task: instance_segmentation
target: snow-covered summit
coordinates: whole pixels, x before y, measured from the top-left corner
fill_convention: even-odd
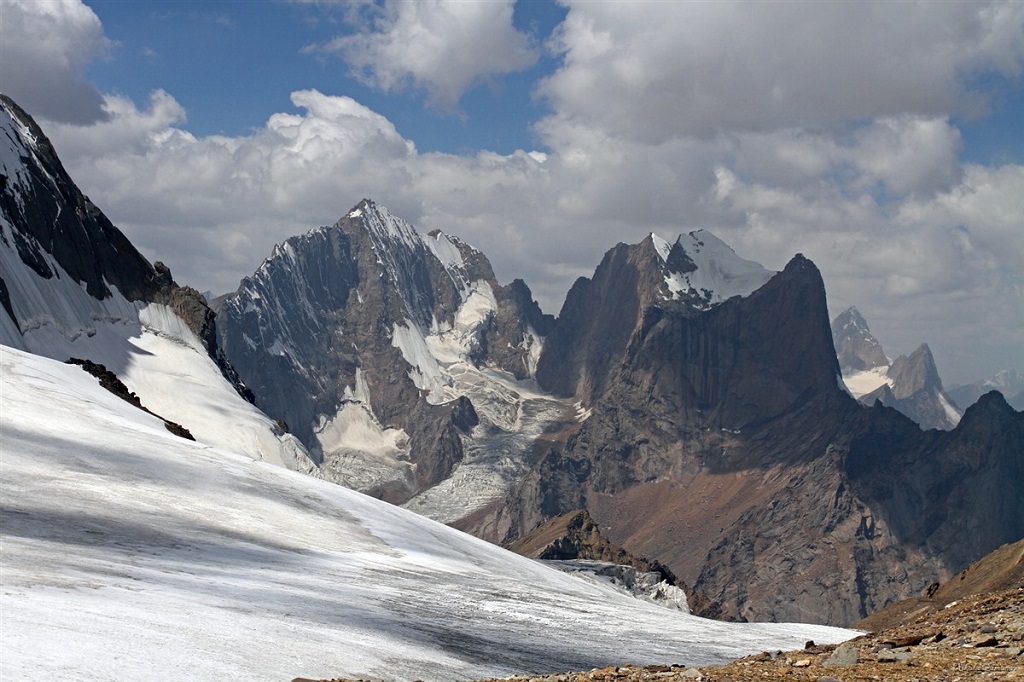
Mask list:
[[[735,296],[747,296],[762,286],[777,273],[764,268],[761,264],[739,257],[731,247],[709,231],[701,229],[681,235],[672,244],[652,233],[650,237],[665,269],[665,281],[670,297],[674,299],[686,298],[696,308],[709,308]]]

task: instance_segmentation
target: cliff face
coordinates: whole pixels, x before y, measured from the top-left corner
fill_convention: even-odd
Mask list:
[[[495,540],[509,542],[550,518],[585,507],[611,540],[632,553],[658,560],[693,588],[694,611],[715,617],[849,623],[952,574],[971,559],[1022,535],[1019,414],[1003,405],[987,404],[950,433],[925,432],[889,407],[860,407],[840,386],[840,372],[828,320],[823,283],[814,265],[800,255],[757,290],[711,304],[666,296],[658,264],[642,246],[613,248],[591,279],[576,284],[549,338],[537,377],[551,389],[573,394],[588,408],[586,420],[545,449],[523,483],[486,520],[467,527]],[[603,296],[618,296],[604,308]]]

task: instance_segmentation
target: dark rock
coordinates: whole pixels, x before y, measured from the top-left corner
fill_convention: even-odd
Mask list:
[[[86,359],[70,358],[65,363],[81,366],[87,372],[98,379],[101,386],[113,394],[137,408],[162,420],[168,431],[182,438],[194,441],[195,439],[189,430],[177,423],[166,419],[146,408],[136,394],[128,389],[120,379],[103,365]]]

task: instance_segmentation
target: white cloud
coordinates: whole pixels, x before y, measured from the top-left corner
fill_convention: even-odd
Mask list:
[[[528,36],[513,28],[513,1],[466,2],[459,0],[421,0],[414,2],[388,2],[381,8],[369,3],[361,3],[355,7],[372,12],[374,17],[358,33],[338,37],[327,44],[308,48],[313,51],[340,54],[352,68],[355,75],[367,84],[385,91],[396,91],[411,87],[426,90],[430,104],[446,111],[455,111],[464,92],[499,75],[519,71],[532,65],[537,59]]]
[[[82,75],[83,66],[105,55],[113,44],[104,36],[101,23],[93,11],[78,0],[4,0],[0,8],[0,90],[13,98],[31,114],[59,121],[87,123],[99,120],[104,117],[102,96]]]
[[[698,3],[690,2],[612,3],[569,1],[570,11],[552,45],[564,58],[564,66],[541,84],[540,92],[550,99],[557,113],[540,129],[549,133],[564,122],[585,123],[615,135],[654,142],[678,135],[712,136],[720,131],[771,130],[775,128],[837,126],[850,121],[905,114],[932,117],[983,110],[984,102],[970,86],[973,75],[994,70],[1008,76],[1019,74],[1024,60],[1024,3],[945,2],[941,3],[844,2]]]
[[[110,120],[86,126],[42,122],[75,179],[150,258],[167,261],[179,281],[221,293],[252,272],[277,241],[337,219],[363,197],[373,197],[424,230],[438,228],[461,236],[489,255],[502,282],[522,276],[548,311],[555,312],[575,277],[590,275],[605,251],[619,241],[636,242],[651,230],[665,236],[702,227],[714,230],[742,255],[779,270],[796,251],[806,253],[823,271],[833,312],[857,304],[890,353],[908,352],[925,340],[933,347],[946,383],[973,380],[1000,367],[1019,367],[1024,334],[1024,241],[1020,237],[1024,195],[1024,167],[964,165],[959,158],[963,141],[950,115],[971,108],[966,79],[994,72],[1011,75],[1021,69],[1024,3],[869,4],[853,3],[652,3],[573,3],[558,39],[565,66],[540,86],[556,110],[536,126],[547,152],[422,154],[386,118],[353,100],[306,90],[292,94],[296,111],[278,113],[246,135],[195,137],[185,130],[185,111],[169,93],[156,92],[145,108],[109,95],[103,104]],[[506,55],[518,44],[507,5],[390,4],[371,29],[356,37],[368,46],[365,67],[381,88],[412,84],[451,104],[479,79],[511,67],[488,64],[482,42],[451,53],[461,26],[474,26]],[[443,24],[440,49],[451,61],[405,62],[433,39],[418,32],[441,24],[447,15],[486,11],[490,17]]]

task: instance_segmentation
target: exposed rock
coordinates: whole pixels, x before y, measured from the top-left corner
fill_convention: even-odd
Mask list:
[[[922,344],[909,356],[899,356],[887,371],[891,382],[865,395],[860,400],[866,404],[872,404],[876,401],[893,408],[908,416],[924,428],[953,429],[960,419],[960,411],[943,389],[933,357],[927,344]]]
[[[889,366],[889,361],[880,343],[871,333],[866,322],[856,307],[850,307],[834,319],[831,324],[831,329],[839,363],[843,374]]]
[[[856,645],[847,642],[839,645],[823,663],[826,666],[840,666],[842,667],[856,665],[860,659],[859,651]]]
[[[101,386],[110,392],[137,408],[162,420],[167,430],[176,435],[185,439],[194,441],[195,439],[188,429],[175,422],[166,419],[146,408],[136,394],[128,389],[122,381],[104,366],[86,359],[70,358],[65,363],[81,366],[85,371],[98,379]]]
[[[1021,415],[993,404],[972,413],[953,432],[924,434],[910,421],[887,407],[861,408],[836,385],[839,373],[820,275],[810,262],[798,255],[784,271],[750,294],[700,308],[665,296],[655,247],[619,245],[609,252],[591,279],[577,282],[550,334],[537,373],[542,386],[583,400],[590,417],[541,454],[536,465],[497,513],[507,541],[528,533],[547,519],[584,507],[617,545],[662,562],[704,597],[694,611],[717,617],[848,624],[889,603],[917,593],[1005,541],[1024,535]]]
[[[522,281],[499,287],[486,256],[459,240],[436,231],[422,238],[411,225],[366,199],[333,225],[285,240],[233,294],[219,301],[221,339],[227,354],[265,413],[285,421],[318,461],[325,476],[398,504],[448,478],[464,457],[463,438],[480,423],[480,416],[470,399],[448,383],[427,338],[473,366],[491,366],[519,377],[530,377],[550,318],[542,314]]]
[[[515,552],[532,558],[546,560],[592,560],[630,566],[642,572],[656,573],[660,579],[670,584],[685,588],[671,571],[660,563],[636,556],[615,545],[607,540],[586,510],[577,510],[550,520],[525,537],[517,540],[507,547]]]

